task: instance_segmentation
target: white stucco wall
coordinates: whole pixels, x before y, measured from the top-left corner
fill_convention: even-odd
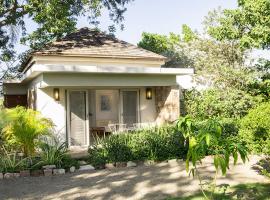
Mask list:
[[[41,89],[37,88],[36,90],[37,94],[36,103],[36,110],[41,112],[44,117],[50,118],[53,122],[55,126],[55,133],[59,138],[62,141],[66,141],[66,121],[65,100],[65,92],[63,88],[60,88],[60,101],[55,101],[53,97],[53,88],[45,88]]]
[[[143,88],[140,88],[140,114],[141,122],[155,122],[157,116],[155,104],[155,93],[154,89],[152,89],[152,93],[153,95],[151,100],[146,99],[146,95],[145,92],[146,88],[145,87],[141,87]]]

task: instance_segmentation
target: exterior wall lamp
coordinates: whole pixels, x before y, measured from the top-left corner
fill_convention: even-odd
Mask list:
[[[53,91],[53,96],[55,101],[59,101],[60,99],[60,93],[59,88],[54,88]]]
[[[152,98],[152,94],[153,96],[152,92],[152,88],[146,88],[146,98],[147,100],[151,100]]]

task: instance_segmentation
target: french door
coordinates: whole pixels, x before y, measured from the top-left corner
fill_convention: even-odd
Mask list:
[[[129,127],[133,126],[134,123],[138,123],[139,121],[139,94],[138,90],[121,90],[121,121],[122,123],[127,125],[127,127]]]
[[[84,146],[88,145],[89,135],[88,136],[89,131],[88,118],[88,94],[87,90],[69,90],[68,93],[67,99],[68,103],[68,107],[67,111],[68,116],[67,121],[68,119],[68,138],[69,146]]]

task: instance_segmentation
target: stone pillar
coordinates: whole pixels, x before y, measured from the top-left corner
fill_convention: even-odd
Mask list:
[[[156,100],[155,102],[156,104],[157,116],[156,123],[160,125],[166,123],[171,123],[178,119],[180,112],[180,99],[179,86],[160,86],[155,88],[155,96]]]

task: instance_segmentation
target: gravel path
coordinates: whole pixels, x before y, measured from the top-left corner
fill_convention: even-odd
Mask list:
[[[111,170],[103,170],[62,175],[51,177],[35,177],[21,178],[14,180],[0,180],[0,199],[32,199],[47,200],[52,199],[56,200],[60,199],[67,200],[84,200],[88,199],[103,200],[118,200],[153,199],[157,200],[172,196],[186,196],[198,190],[198,181],[188,176],[185,170],[185,163],[173,161],[164,162],[150,166],[140,166],[133,168],[119,168]],[[244,165],[239,163],[235,166],[232,166],[226,177],[219,177],[218,184],[224,183],[233,185],[243,183],[265,182],[269,181],[257,173],[253,166],[261,158],[258,156],[251,156],[249,162]],[[211,158],[204,159],[203,165],[200,170],[203,176],[209,176],[214,170],[211,164]]]

